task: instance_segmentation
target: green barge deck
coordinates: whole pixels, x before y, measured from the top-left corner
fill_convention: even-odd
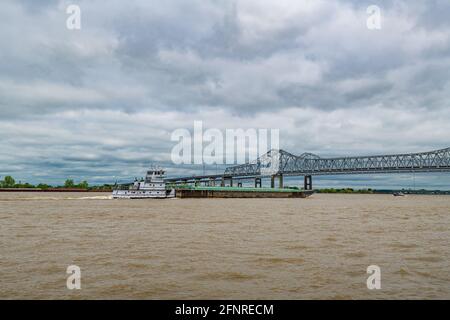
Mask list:
[[[176,188],[176,197],[181,198],[305,198],[313,194],[314,190],[304,190],[289,188],[263,188],[241,187],[195,186],[180,186]]]

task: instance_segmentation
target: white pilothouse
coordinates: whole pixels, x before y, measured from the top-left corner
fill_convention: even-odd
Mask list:
[[[166,189],[166,185],[164,179],[165,175],[165,171],[161,169],[152,169],[147,172],[145,179],[141,180],[137,180],[131,185],[126,188],[120,188],[114,189],[112,195],[114,199],[135,199],[158,198],[171,198],[175,197],[175,189]]]

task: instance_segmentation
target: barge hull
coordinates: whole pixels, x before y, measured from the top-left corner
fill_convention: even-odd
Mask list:
[[[265,191],[258,192],[248,191],[233,191],[203,190],[181,189],[177,189],[176,192],[176,197],[179,198],[304,198],[308,197],[313,194],[313,191],[297,191],[287,192]]]

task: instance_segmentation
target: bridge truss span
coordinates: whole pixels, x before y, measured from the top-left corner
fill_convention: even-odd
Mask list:
[[[278,186],[283,189],[283,176],[304,176],[304,190],[312,190],[312,175],[338,175],[361,174],[400,173],[425,172],[450,172],[450,148],[427,152],[403,154],[324,158],[311,153],[304,153],[298,156],[282,150],[273,149],[252,162],[228,167],[223,174],[183,177],[166,179],[166,182],[181,184],[195,183],[195,185],[203,183],[214,186],[218,183],[222,186],[228,185],[233,186],[233,181],[238,181],[238,185],[242,185],[239,181],[250,179],[255,179],[255,187],[262,187],[262,178],[269,177],[273,189],[278,176]]]
[[[327,158],[322,158],[311,153],[307,153],[297,156],[283,150],[271,150],[267,153],[251,163],[233,166],[226,169],[224,175],[227,176],[262,176],[285,175],[326,175],[388,173],[417,172],[439,172],[450,171],[450,148],[427,152],[402,154]]]

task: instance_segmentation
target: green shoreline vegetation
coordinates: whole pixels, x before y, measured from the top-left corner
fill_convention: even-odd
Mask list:
[[[65,190],[70,191],[89,191],[108,192],[113,190],[114,186],[113,184],[94,185],[90,186],[88,182],[84,180],[76,184],[73,179],[66,179],[63,185],[59,185],[55,186],[43,183],[35,185],[28,183],[16,182],[14,178],[8,175],[2,180],[0,180],[0,189],[24,189],[48,191],[56,190],[57,191]],[[416,190],[406,189],[377,189],[365,188],[361,189],[347,188],[321,188],[319,189],[314,189],[315,193],[347,194],[391,194],[395,192],[402,192],[406,194],[435,194],[450,195],[450,190],[432,190],[420,189]],[[181,185],[173,186],[169,183],[167,187],[184,188],[194,188],[190,185]],[[295,186],[286,186],[282,189],[290,190],[288,189],[301,191],[302,189]],[[236,189],[246,187],[233,187]]]
[[[35,185],[28,183],[24,183],[20,182],[16,183],[15,179],[11,176],[5,176],[3,180],[0,180],[0,188],[7,189],[39,189],[43,190],[62,189],[75,189],[91,191],[95,191],[100,190],[109,191],[113,189],[113,185],[109,184],[90,186],[87,181],[82,181],[79,183],[75,183],[73,179],[67,179],[63,185],[59,185],[55,186],[49,184],[41,183]]]
[[[363,189],[343,188],[338,189],[332,188],[325,188],[323,189],[317,189],[316,192],[319,193],[349,193],[368,194],[373,194],[374,192],[374,190],[370,188],[368,189]]]

